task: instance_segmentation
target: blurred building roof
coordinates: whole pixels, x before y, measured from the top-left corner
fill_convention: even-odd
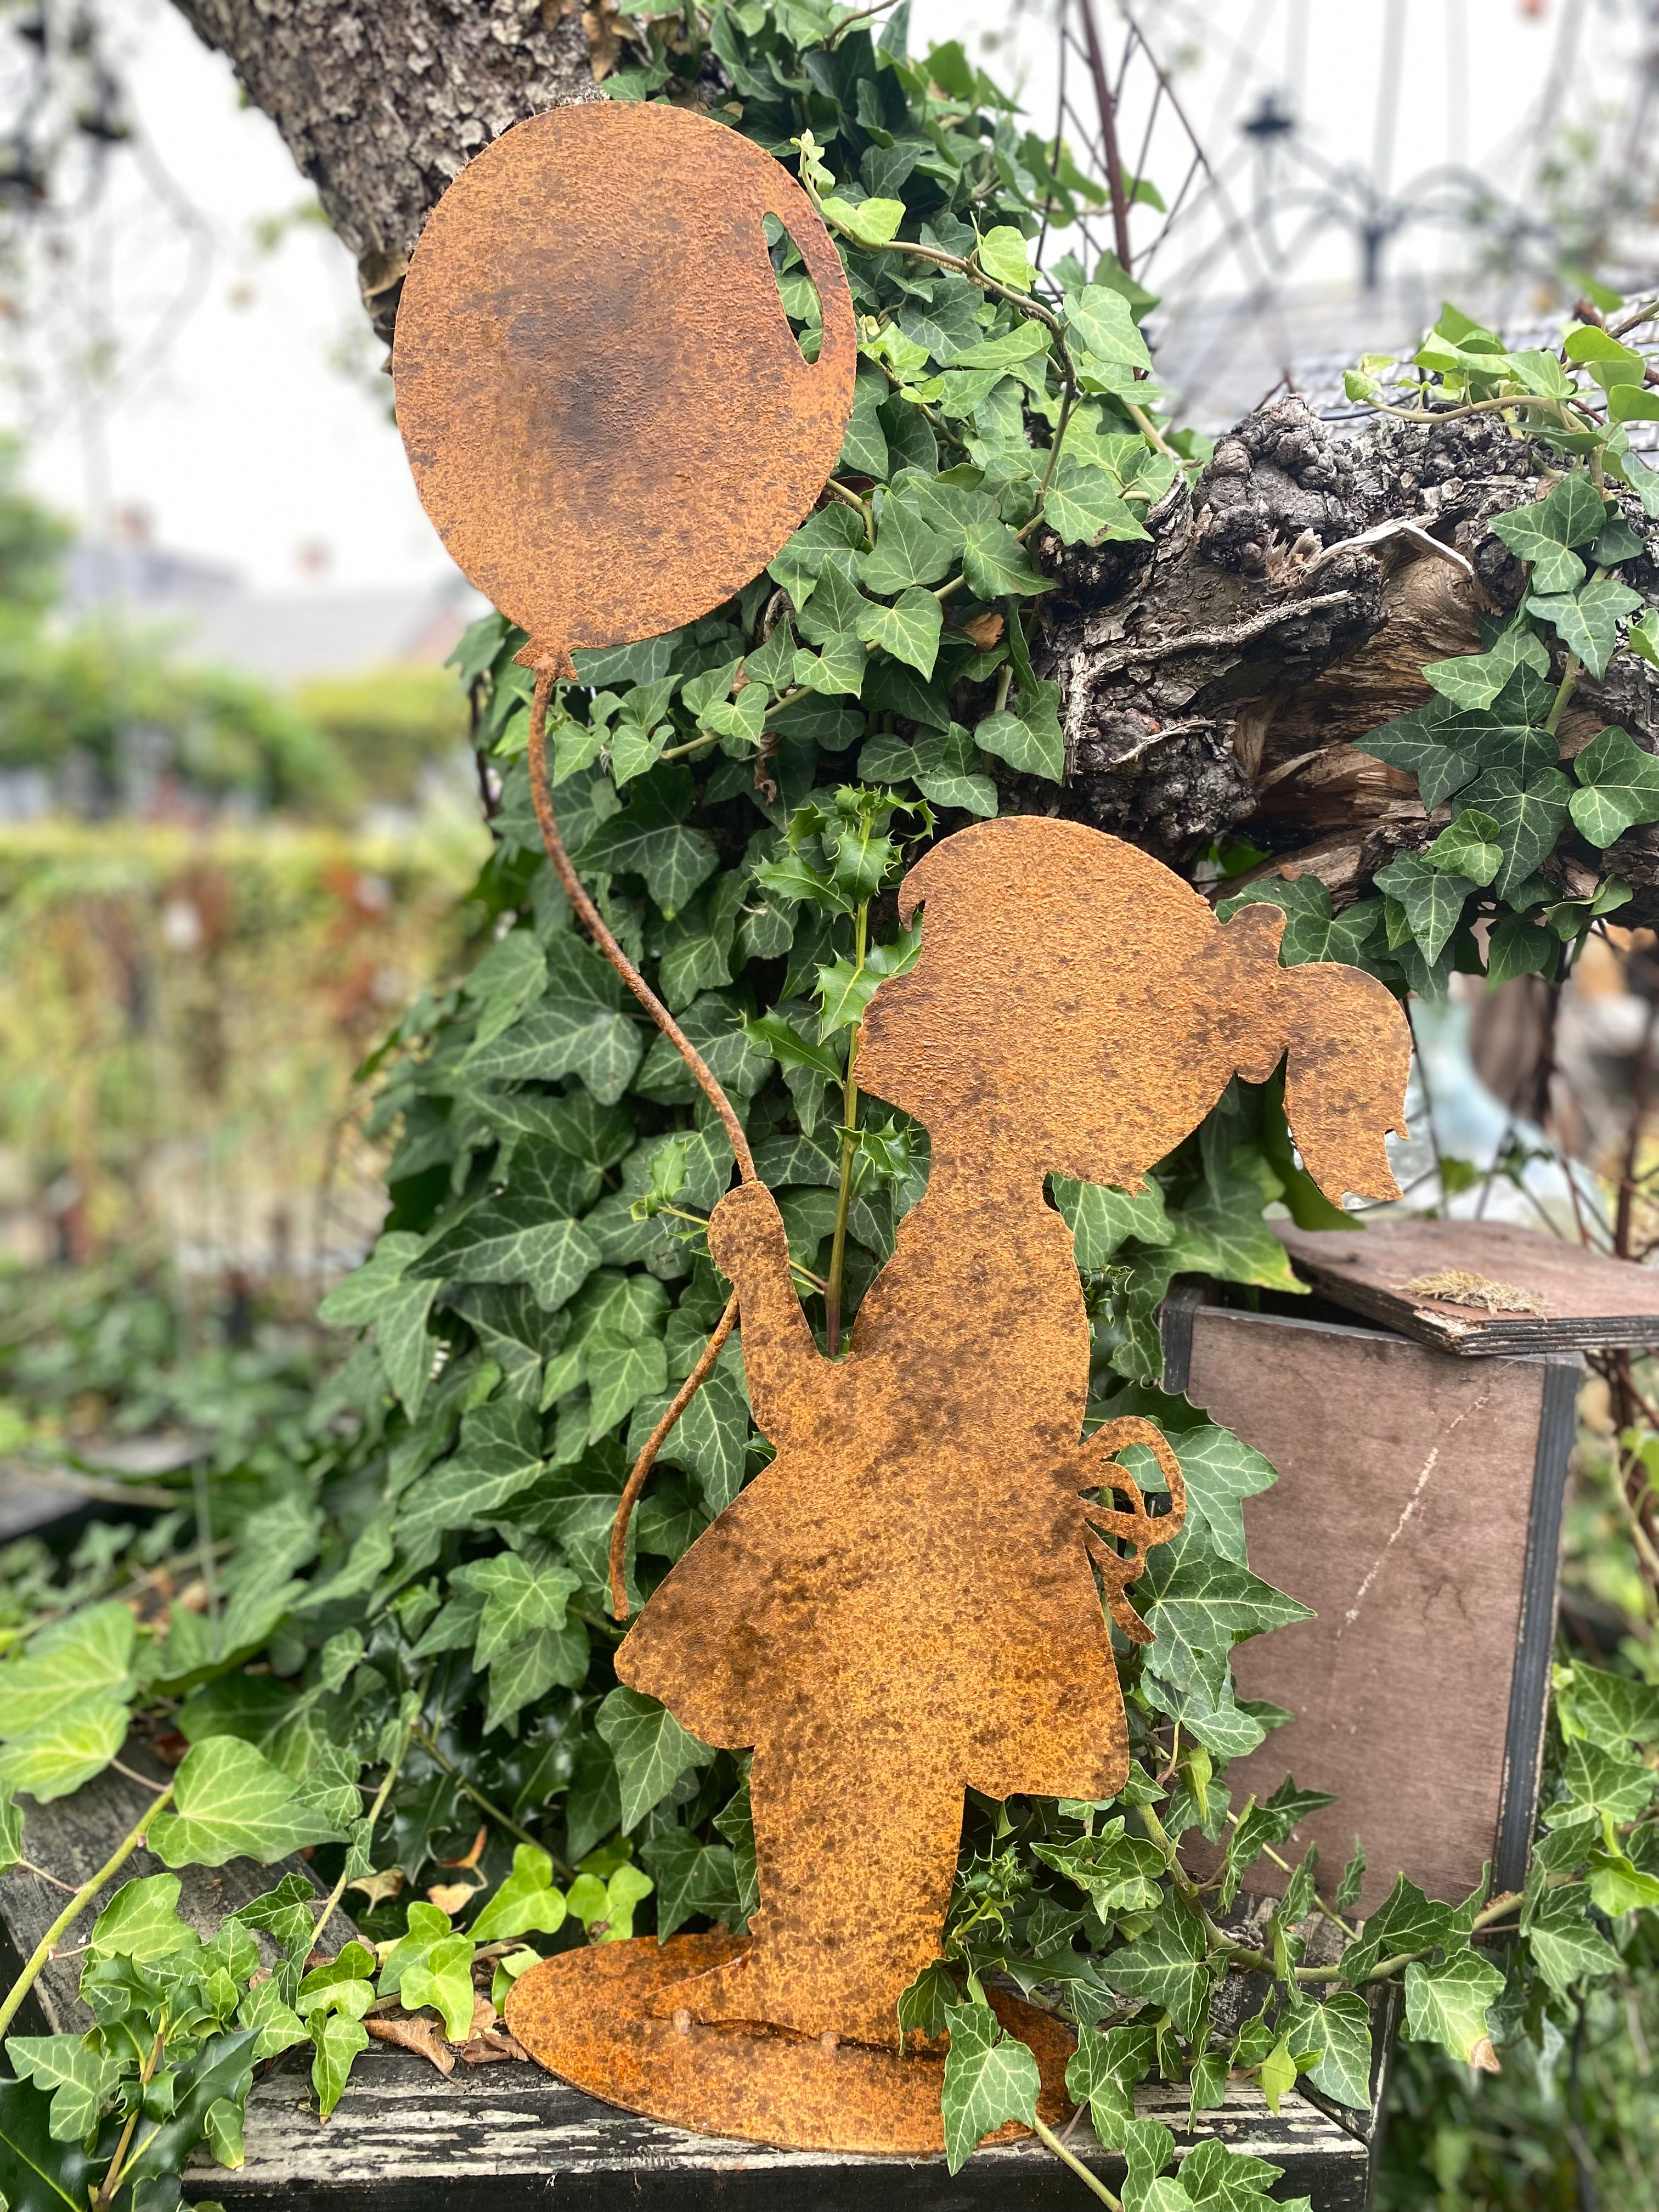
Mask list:
[[[118,514],[109,540],[76,544],[67,562],[62,611],[72,621],[101,610],[118,610],[132,623],[170,634],[179,658],[233,667],[280,687],[317,676],[349,674],[369,667],[441,664],[485,602],[458,572],[425,586],[355,589],[321,583],[283,593],[251,591],[237,570],[153,544],[141,515]]]

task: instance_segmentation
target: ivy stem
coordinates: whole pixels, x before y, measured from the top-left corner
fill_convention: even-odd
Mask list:
[[[1573,693],[1577,678],[1582,672],[1583,664],[1577,653],[1570,652],[1560,683],[1544,725],[1547,733],[1552,736],[1557,735],[1559,725]]]
[[[153,1803],[146,1808],[140,1820],[103,1865],[71,1894],[69,1903],[47,1929],[0,2006],[0,2036],[3,2034],[51,1956],[56,1943],[88,1904],[143,1843],[149,1821],[173,1798],[175,1784],[169,1783]]]
[[[137,2104],[126,2120],[102,2184],[92,2195],[89,2202],[94,2211],[111,2202],[121,2180],[123,2166],[142,2110],[142,2103]],[[160,2061],[166,2041],[167,2028],[164,2021],[142,2067],[138,2081],[141,2089],[149,2084]]]
[[[454,1778],[464,1795],[508,1833],[536,1849],[546,1850],[546,1847],[471,1784],[458,1767],[442,1753],[432,1734],[416,1723],[413,1730],[414,1738],[442,1770]],[[547,1854],[555,1870],[564,1879],[574,1878],[574,1869],[549,1850]]]
[[[838,1198],[830,1266],[824,1294],[826,1308],[825,1351],[830,1358],[838,1356],[841,1339],[845,1252],[858,1134],[859,1092],[856,1078],[857,1029],[850,1034],[844,1086]],[[868,901],[859,905],[855,918],[854,977],[864,971],[867,944]]]
[[[374,1825],[382,1813],[407,1751],[418,1721],[418,1709],[404,1728],[394,1754],[368,1813],[368,1844],[372,1847]],[[314,1923],[314,1936],[321,1935],[336,1910],[339,1907],[346,1888],[350,1856],[349,1847],[346,1862],[334,1887],[324,1904]],[[430,1680],[432,1669],[428,1670],[419,1693],[422,1704]]]
[[[1034,2112],[1032,2122],[1033,2131],[1047,2148],[1069,2168],[1097,2197],[1115,2212],[1122,2212],[1122,2201],[1072,2152],[1058,2136]]]

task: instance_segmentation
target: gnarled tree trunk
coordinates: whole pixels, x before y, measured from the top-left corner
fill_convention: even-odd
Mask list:
[[[1274,857],[1266,866],[1316,872],[1340,906],[1367,889],[1375,869],[1436,833],[1410,776],[1358,751],[1352,741],[1428,696],[1423,663],[1480,647],[1479,617],[1510,610],[1522,587],[1522,569],[1487,526],[1492,516],[1536,497],[1550,457],[1489,415],[1425,427],[1379,417],[1353,439],[1336,437],[1303,398],[1288,397],[1258,410],[1221,441],[1194,489],[1176,484],[1151,519],[1152,543],[1066,549],[1050,535],[1036,549],[1060,587],[1044,602],[1036,659],[1061,685],[1067,775],[1062,790],[1004,772],[1006,803],[1083,817],[1180,863],[1224,831],[1242,832]],[[603,0],[583,11],[580,0],[175,0],[204,40],[228,54],[249,98],[272,118],[358,264],[367,311],[389,340],[407,260],[428,211],[467,159],[527,113],[593,96],[617,46]],[[1659,751],[1659,691],[1652,670],[1620,653],[1600,685],[1581,679],[1560,732],[1569,755],[1609,720]],[[1564,842],[1548,865],[1567,895],[1582,895],[1610,864],[1637,888],[1624,920],[1659,920],[1659,826],[1632,831],[1605,857]],[[1651,552],[1628,580],[1659,598],[1659,567]],[[1627,499],[1627,519],[1649,540],[1652,528]]]

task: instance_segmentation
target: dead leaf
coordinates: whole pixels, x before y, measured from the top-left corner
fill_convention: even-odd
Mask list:
[[[495,2027],[499,2016],[495,2007],[488,1997],[475,1992],[474,2009],[468,2033],[470,2038],[487,2033]]]
[[[369,2016],[362,2023],[371,2037],[412,2051],[428,2059],[447,2078],[453,2071],[456,2057],[441,2035],[438,2023],[428,2015],[383,2017]]]
[[[468,1852],[464,1856],[450,1859],[439,1859],[434,1862],[438,1866],[473,1869],[477,1869],[488,1840],[489,1830],[487,1824],[481,1826]]]
[[[1502,2069],[1491,2038],[1483,2036],[1474,2045],[1470,2053],[1470,2065],[1479,2070],[1493,2074],[1500,2073]]]
[[[428,1899],[441,1910],[452,1917],[465,1908],[469,1900],[489,1885],[459,1882],[431,1885],[426,1893]]]
[[[589,42],[591,67],[595,82],[600,83],[615,69],[623,43],[617,27],[617,9],[609,0],[597,0],[597,4],[583,8],[582,23]]]
[[[381,1902],[396,1897],[403,1887],[405,1880],[402,1869],[394,1866],[380,1872],[372,1872],[368,1877],[349,1882],[347,1888],[363,1892],[367,1899],[367,1909],[371,1910]]]
[[[501,2060],[512,2060],[528,2063],[528,2054],[507,2030],[501,2029],[471,2038],[459,2054],[463,2061],[471,2065],[486,2064]]]
[[[999,612],[988,610],[961,625],[963,631],[981,651],[988,651],[1000,641],[1005,629],[1004,617]]]

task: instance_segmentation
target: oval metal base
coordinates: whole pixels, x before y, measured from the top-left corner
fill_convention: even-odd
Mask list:
[[[919,2155],[944,2148],[939,2100],[945,2057],[941,2049],[905,2054],[741,2023],[700,2024],[684,2012],[662,2018],[647,2008],[669,1985],[724,1963],[744,1948],[742,1939],[714,1934],[674,1938],[665,1946],[648,1936],[561,1953],[521,1975],[507,2000],[507,2022],[521,2045],[547,2070],[606,2102],[691,2131],[801,2149]],[[1063,2079],[1074,2040],[1064,2027],[1037,2008],[998,1990],[989,1998],[1004,2025],[1033,2048],[1042,2075],[1040,2115],[1049,2126],[1060,2126],[1073,2110]],[[1029,2131],[1012,2123],[985,2140],[1014,2140]]]

